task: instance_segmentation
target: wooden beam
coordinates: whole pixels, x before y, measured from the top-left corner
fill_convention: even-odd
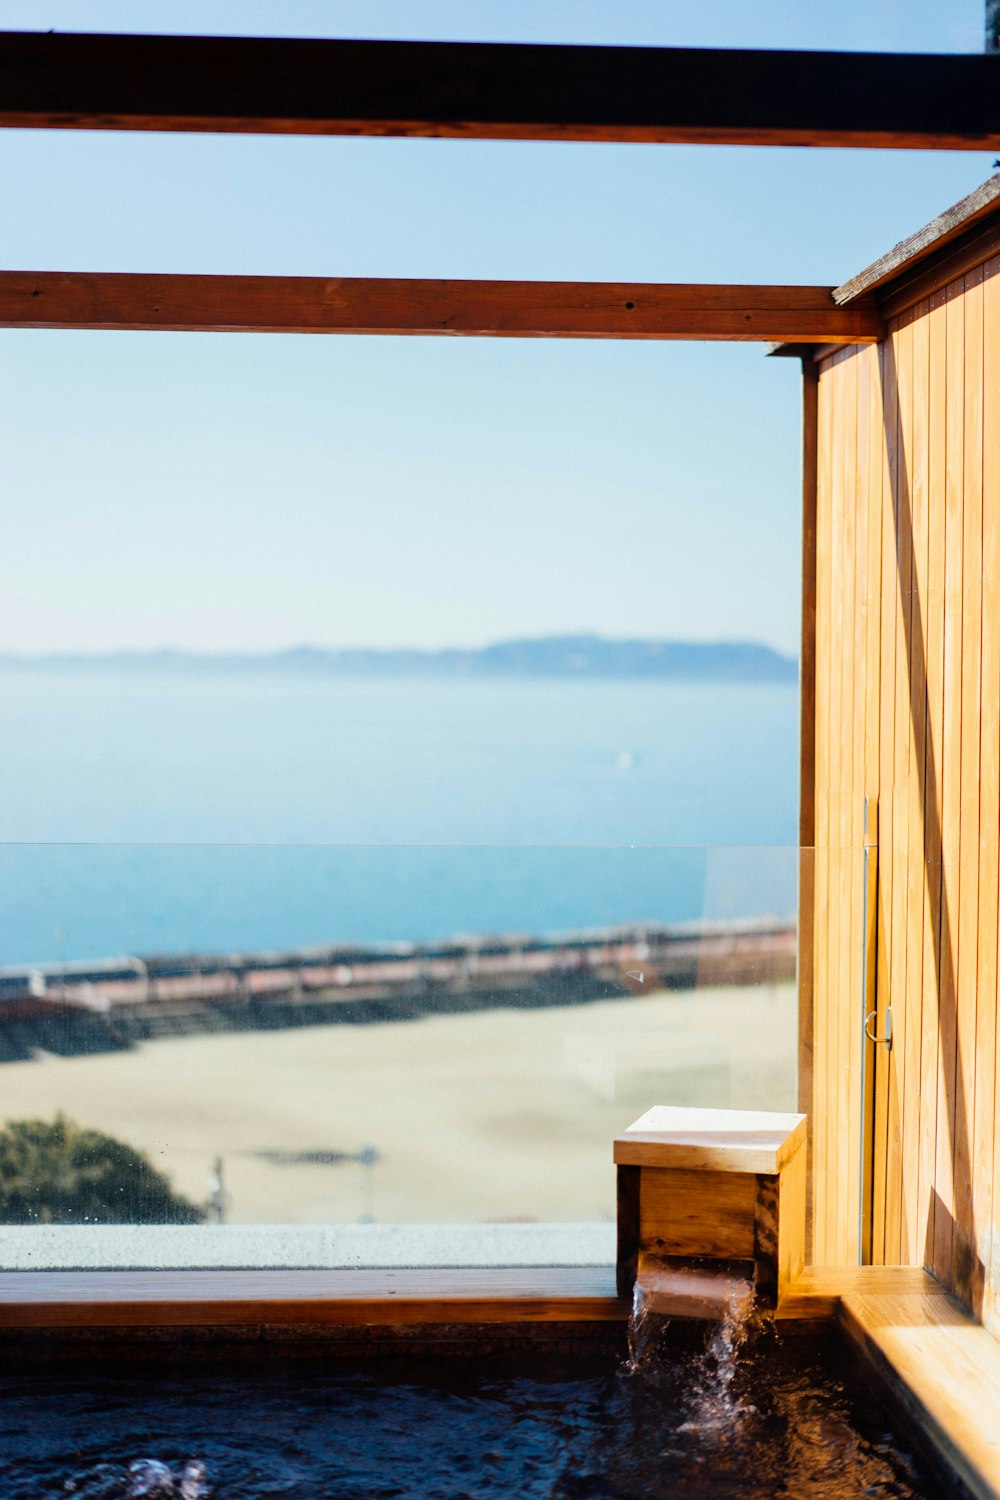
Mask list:
[[[1000,150],[1000,62],[994,57],[697,49],[29,33],[0,32],[0,125],[19,128],[107,129],[474,138]]]
[[[840,343],[876,342],[883,331],[873,300],[838,309],[828,288],[753,286],[410,280],[32,272],[0,272],[0,326],[9,328],[440,335],[754,341],[781,339],[822,340]]]

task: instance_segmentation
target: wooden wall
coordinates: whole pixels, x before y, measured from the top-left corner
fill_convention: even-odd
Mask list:
[[[813,1257],[816,1263],[856,1263],[861,1251],[862,1158],[869,1152],[871,1260],[926,1265],[1000,1334],[1000,1330],[1000,1130],[997,1126],[998,827],[1000,823],[1000,257],[994,258],[892,319],[883,344],[835,352],[820,364],[816,417],[814,855],[812,887],[812,987]],[[875,985],[880,1033],[892,1005],[893,1051],[863,1044],[864,798],[878,809]],[[867,1110],[861,1093],[864,1055],[874,1071],[874,1103]]]

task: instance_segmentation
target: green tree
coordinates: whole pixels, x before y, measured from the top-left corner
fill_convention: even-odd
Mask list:
[[[0,1131],[0,1222],[10,1224],[48,1223],[65,1224],[93,1223],[190,1224],[204,1220],[204,1210],[174,1191],[167,1177],[152,1166],[143,1154],[111,1136],[80,1127],[60,1113],[53,1122],[26,1120],[9,1122]]]

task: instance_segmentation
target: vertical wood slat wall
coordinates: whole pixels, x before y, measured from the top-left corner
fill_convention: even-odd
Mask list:
[[[878,799],[877,987],[880,1035],[886,1006],[892,1005],[893,1049],[874,1048],[875,1111],[867,1148],[873,1152],[872,1259],[877,1263],[926,1264],[1000,1335],[1000,1157],[998,1042],[998,832],[1000,828],[1000,257],[995,257],[890,321],[883,344],[839,350],[820,363],[816,414],[814,856],[811,908],[813,1260],[844,1265],[859,1261],[862,1156],[863,856],[865,798]]]

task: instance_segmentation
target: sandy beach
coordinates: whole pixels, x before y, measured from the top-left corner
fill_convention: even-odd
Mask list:
[[[223,1157],[231,1223],[352,1223],[368,1215],[383,1223],[563,1220],[609,1220],[614,1213],[613,1135],[654,1102],[783,1109],[795,1107],[796,994],[792,983],[756,987],[707,989],[543,1010],[499,1010],[372,1025],[343,1025],[158,1040],[127,1053],[61,1058],[50,1054],[0,1067],[0,1107],[4,1118],[51,1117],[58,1111],[140,1147],[189,1197],[204,1203],[215,1157]],[[356,1153],[367,1145],[379,1153],[374,1167],[352,1161],[295,1161],[300,1153]]]

